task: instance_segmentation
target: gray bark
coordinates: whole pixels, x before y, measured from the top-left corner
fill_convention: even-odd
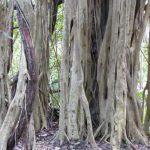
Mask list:
[[[61,136],[60,137],[61,143],[65,137],[71,139],[81,139],[87,136],[86,131],[87,127],[86,122],[78,123],[87,119],[86,112],[84,105],[81,104],[80,99],[81,99],[79,89],[80,86],[79,81],[83,81],[83,91],[85,91],[85,96],[89,104],[91,118],[94,129],[97,128],[95,131],[95,136],[101,136],[101,139],[110,139],[113,149],[119,149],[123,138],[124,139],[131,144],[128,138],[132,141],[133,140],[139,143],[146,144],[146,137],[143,131],[138,107],[138,103],[136,95],[137,79],[138,75],[139,53],[140,47],[145,29],[149,14],[149,1],[145,11],[145,1],[127,0],[119,1],[115,0],[97,1],[89,1],[85,0],[77,2],[76,1],[66,0],[65,3],[65,10],[63,48],[61,75],[61,97],[60,120],[59,127]],[[83,79],[81,78],[80,73],[83,69]],[[88,129],[87,133],[91,131]]]

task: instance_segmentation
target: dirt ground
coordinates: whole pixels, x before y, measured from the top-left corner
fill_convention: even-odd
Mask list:
[[[57,140],[54,140],[54,135],[56,135],[58,129],[58,125],[56,121],[51,128],[52,129],[46,130],[41,130],[40,132],[36,133],[36,142],[37,150],[92,150],[91,146],[84,141],[76,142],[68,142],[64,143],[60,148],[59,143]],[[134,144],[135,149],[134,147],[133,149],[132,147],[125,144],[123,144],[121,150],[134,150],[132,149],[141,150],[150,150],[150,147],[141,145]],[[18,143],[14,149],[15,150],[28,150],[26,142],[25,143],[24,139],[21,139]],[[97,144],[100,150],[111,150],[111,147],[109,143],[107,142],[101,142],[97,141]]]

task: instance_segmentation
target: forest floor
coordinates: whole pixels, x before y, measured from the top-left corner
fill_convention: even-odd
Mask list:
[[[77,142],[75,143],[71,142],[67,142],[60,146],[58,141],[54,139],[54,137],[56,134],[58,130],[58,122],[53,122],[53,123],[52,127],[48,130],[42,130],[37,133],[36,134],[36,142],[37,150],[92,150],[91,146],[84,141]],[[26,142],[25,143],[24,139],[21,139],[18,143],[14,149],[15,150],[28,150]],[[109,143],[107,142],[102,142],[96,141],[98,146],[100,149],[101,150],[111,150],[111,147]],[[145,146],[136,144],[134,144],[135,149],[138,150],[150,150],[150,147]],[[121,150],[132,150],[134,149],[129,146],[124,144],[123,146],[122,144]]]

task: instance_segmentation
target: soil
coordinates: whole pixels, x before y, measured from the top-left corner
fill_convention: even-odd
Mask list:
[[[58,122],[54,122],[52,127],[48,130],[42,130],[37,133],[36,134],[36,142],[37,150],[92,150],[91,146],[87,143],[84,141],[80,141],[72,142],[70,141],[65,143],[61,146],[60,147],[59,143],[55,138],[56,133],[57,135],[58,127]],[[134,149],[139,150],[150,150],[150,147],[144,146],[146,145],[133,144],[134,146],[134,148],[124,143],[121,148],[121,150],[136,150]],[[20,140],[14,149],[15,150],[28,150],[27,147],[27,143],[26,143],[24,138],[21,138]],[[99,150],[111,150],[111,146],[109,142],[104,141],[102,142],[96,141],[99,148]]]

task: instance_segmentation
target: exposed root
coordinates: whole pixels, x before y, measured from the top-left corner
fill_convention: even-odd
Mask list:
[[[90,113],[89,106],[85,93],[83,86],[83,82],[81,82],[80,84],[81,98],[80,96],[81,99],[82,105],[85,112],[85,114],[87,122],[88,135],[87,138],[88,142],[92,145],[93,148],[97,148],[97,145],[94,138],[92,126],[91,116]]]
[[[65,132],[63,132],[63,136],[61,132],[61,135],[59,131],[55,133],[52,139],[55,140],[59,140],[61,146],[64,142],[65,138],[66,138],[68,142],[70,142],[69,138]]]
[[[126,132],[125,128],[124,130],[124,134],[123,134],[125,138],[125,141],[129,144],[130,144],[133,149],[136,150],[135,146],[133,144],[128,138]]]
[[[94,134],[94,138],[96,138],[98,136],[101,129],[105,122],[104,120],[101,124],[100,126],[99,124],[99,126],[96,130]]]
[[[110,134],[107,134],[104,139],[104,141],[108,141],[107,140],[108,139],[110,138]],[[110,142],[108,142],[108,143],[109,143]]]
[[[103,140],[108,144],[112,144],[106,140],[108,139]]]
[[[135,141],[138,143],[140,143],[144,145],[147,145],[146,137],[142,135],[142,133],[136,128],[138,127],[134,127],[133,129],[133,133],[135,138]]]
[[[105,132],[101,139],[100,138],[100,143],[104,138],[105,140],[105,138],[108,133],[108,126],[105,130]]]
[[[87,133],[86,134],[86,129],[85,125],[86,127],[85,122],[85,114],[83,108],[81,104],[81,101],[80,104],[80,112],[79,116],[80,114],[80,119],[78,125],[79,123],[79,135],[81,139],[84,137],[86,137]]]
[[[29,124],[28,129],[27,138],[28,136],[28,149],[30,150],[33,149],[31,150],[36,150],[36,138],[34,124],[33,113],[32,113]]]

